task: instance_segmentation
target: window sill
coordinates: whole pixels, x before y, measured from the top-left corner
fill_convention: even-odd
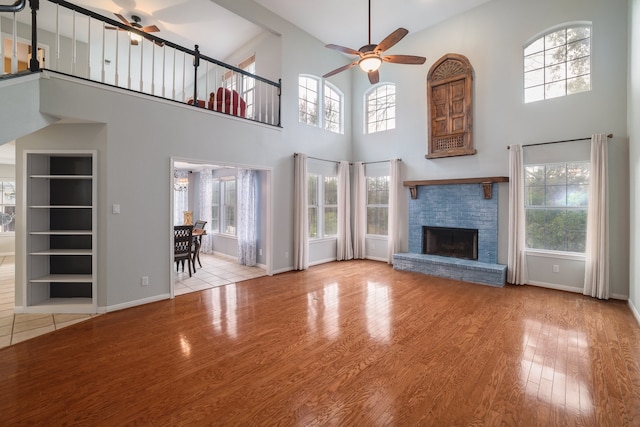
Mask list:
[[[366,234],[365,237],[366,239],[377,240],[388,240],[388,236],[386,235],[382,235]]]
[[[571,260],[582,261],[586,260],[586,254],[582,253],[570,252],[554,251],[548,250],[530,249],[526,249],[524,254],[533,256],[540,257]]]
[[[337,236],[326,236],[328,237],[313,238],[309,238],[309,243],[312,244],[317,243],[321,243],[335,241],[337,240]]]

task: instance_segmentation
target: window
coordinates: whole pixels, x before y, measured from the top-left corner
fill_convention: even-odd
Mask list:
[[[2,191],[2,196],[0,210],[0,232],[15,232],[15,197],[16,193],[15,188],[15,181],[1,181],[0,184]]]
[[[341,93],[332,85],[326,82],[325,81],[324,88],[324,129],[337,133],[342,133],[342,122],[343,112],[342,114],[343,97]]]
[[[336,236],[337,234],[338,197],[337,193],[338,179],[334,175],[333,177],[324,177],[324,212],[323,210],[324,218],[323,234],[325,237],[332,236]]]
[[[344,96],[336,87],[326,81],[321,84],[321,79],[311,76],[300,75],[299,80],[299,122],[322,128],[329,131],[337,133],[342,133],[343,112]],[[322,104],[318,101],[322,99]]]
[[[319,175],[315,174],[308,174],[308,216],[309,238],[318,238],[318,206],[319,194],[318,189]]]
[[[246,103],[246,118],[254,118],[255,92],[256,81],[255,78],[242,75],[242,97]],[[255,63],[255,55],[253,55],[239,64],[238,67],[243,70],[255,75],[256,70]]]
[[[386,130],[394,129],[396,116],[395,111],[396,102],[395,97],[395,84],[381,84],[370,89],[365,95],[366,116],[365,133],[373,133]]]
[[[318,126],[318,80],[309,76],[299,76],[299,122],[308,124],[314,126]]]
[[[337,203],[338,199],[337,192],[337,188],[338,180],[336,176],[323,176],[319,174],[308,174],[308,206],[309,238],[330,237],[337,236],[337,220],[338,208]]]
[[[210,229],[213,232],[220,232],[220,180],[215,178],[212,182],[212,209]]]
[[[572,24],[559,29],[555,29],[536,39],[524,47],[524,99],[526,103],[568,95],[591,90],[590,74],[591,30],[591,24]]]
[[[388,235],[388,211],[389,189],[389,176],[381,176],[379,177],[366,177],[367,193],[367,234],[378,235]]]
[[[590,162],[568,162],[566,163],[540,164],[525,166],[525,193],[526,233],[527,247],[535,249],[574,252],[585,252],[586,239],[586,226],[588,199],[588,189],[590,173]]]
[[[221,186],[222,192],[223,208],[221,214],[222,233],[227,234],[236,235],[236,179],[235,178],[223,180]]]

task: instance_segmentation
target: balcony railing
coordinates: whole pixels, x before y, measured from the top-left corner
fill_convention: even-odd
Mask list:
[[[0,76],[47,70],[178,102],[190,104],[195,108],[205,108],[273,126],[280,126],[280,103],[281,83],[272,81],[202,54],[197,44],[192,50],[63,0],[29,1],[29,8],[25,8],[26,0],[20,0],[11,5],[0,5],[0,32],[0,56],[3,68]]]

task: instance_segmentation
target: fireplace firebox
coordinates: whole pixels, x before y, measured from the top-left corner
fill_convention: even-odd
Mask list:
[[[474,260],[478,259],[478,229],[423,226],[423,244],[422,253],[427,254],[445,256]]]

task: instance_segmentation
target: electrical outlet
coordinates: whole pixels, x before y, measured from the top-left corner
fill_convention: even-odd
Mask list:
[[[289,253],[287,252],[284,253],[286,259],[288,259],[289,255]]]
[[[262,256],[262,249],[259,249],[259,256]]]
[[[559,273],[559,265],[553,265],[552,270],[555,273]]]
[[[141,279],[141,286],[148,286],[149,282],[149,280],[148,276],[143,276]]]

